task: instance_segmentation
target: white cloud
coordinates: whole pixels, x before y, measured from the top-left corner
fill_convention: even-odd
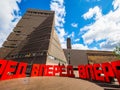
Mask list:
[[[76,41],[74,42],[77,42],[81,40],[78,38],[74,40]]]
[[[113,4],[114,9],[120,8],[120,0],[114,0],[112,4]]]
[[[98,41],[103,41],[100,44],[100,48],[102,49],[109,50],[113,50],[113,48],[118,44],[116,43],[120,42],[120,13],[119,15],[120,11],[120,0],[115,0],[113,1],[114,11],[111,10],[108,14],[104,15],[102,15],[100,8],[97,5],[96,7],[100,9],[98,9],[97,9],[99,14],[95,14],[94,10],[96,9],[94,8],[90,8],[88,12],[83,15],[85,19],[89,19],[93,17],[94,13],[96,18],[97,17],[98,17],[94,23],[90,25],[88,25],[80,29],[80,31],[82,31],[86,30],[86,32],[87,33],[83,34],[82,38],[83,37],[85,43],[88,44],[94,43],[93,42],[93,41],[97,42]]]
[[[72,47],[72,49],[79,49],[84,50],[82,49],[87,50],[88,48],[89,47],[82,45],[84,44],[73,44]]]
[[[66,35],[65,31],[63,27],[63,26],[65,22],[66,10],[65,12],[64,0],[51,0],[50,7],[51,10],[55,11],[55,27],[58,33],[58,35],[60,39],[61,44],[64,44],[66,43],[64,36]],[[61,45],[63,46],[65,45]]]
[[[94,48],[90,48],[90,50],[98,50],[98,48],[96,47],[92,47]]]
[[[102,15],[101,13],[101,9],[97,6],[93,7],[95,8],[90,8],[88,12],[83,15],[84,19],[89,19],[93,17],[94,15],[95,17],[95,19],[99,19]]]
[[[76,23],[72,23],[71,26],[77,28],[78,26],[78,24]]]
[[[71,34],[66,37],[70,38],[74,38],[75,34],[73,31]]]
[[[62,44],[66,43],[66,41],[64,37],[66,34],[64,28],[57,27],[57,31],[59,32],[58,37],[59,35],[59,39],[61,43]]]
[[[12,30],[15,25],[19,20],[20,19],[19,12],[19,8],[17,3],[20,3],[22,1],[20,0],[2,0],[0,3],[0,47],[1,47],[3,42],[4,42],[9,34]],[[13,21],[14,19],[14,23]]]
[[[63,49],[67,49],[66,43],[65,43],[61,44],[61,45]]]

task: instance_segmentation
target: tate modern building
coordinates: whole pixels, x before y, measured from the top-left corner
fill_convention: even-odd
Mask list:
[[[67,45],[67,49],[62,49],[60,43],[58,36],[54,28],[55,20],[54,21],[55,12],[53,11],[36,10],[32,9],[28,9],[21,19],[7,38],[7,39],[3,44],[3,45],[0,49],[0,58],[2,59],[13,60],[19,62],[26,62],[29,64],[36,64],[34,63],[43,64],[55,64],[60,65],[65,64],[63,65],[70,64],[76,66],[79,64],[89,64],[107,62],[116,60],[116,58],[112,52],[110,51],[106,51],[88,50],[82,50],[72,49],[71,46],[71,42],[70,38],[67,38],[66,41]]]

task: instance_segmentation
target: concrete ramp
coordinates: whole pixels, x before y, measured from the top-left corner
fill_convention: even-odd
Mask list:
[[[0,81],[0,90],[103,90],[105,89],[99,86],[94,83],[84,80],[72,78],[64,77],[36,77],[30,78],[32,77],[25,77],[27,78],[12,79],[10,80]]]

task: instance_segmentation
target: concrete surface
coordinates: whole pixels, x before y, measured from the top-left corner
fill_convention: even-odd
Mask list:
[[[94,83],[84,80],[72,78],[64,77],[35,77],[29,78],[31,77],[27,77],[25,78],[14,79],[8,80],[0,81],[0,90],[104,90],[103,88],[99,86]]]

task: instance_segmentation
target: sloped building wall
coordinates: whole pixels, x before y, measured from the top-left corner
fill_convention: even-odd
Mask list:
[[[55,60],[56,64],[67,64],[66,58],[64,54],[63,49],[61,47],[60,42],[57,35],[55,30],[53,28],[51,35],[51,37],[48,51],[48,57],[47,61],[48,65],[50,62],[52,64]]]
[[[27,12],[22,18],[17,25],[14,30],[15,31],[15,32],[12,32],[8,37],[8,41],[3,44],[8,45],[10,46],[11,42],[11,40],[16,42],[13,43],[15,43],[17,44],[15,48],[9,53],[8,54],[5,58],[6,59],[11,59],[20,62],[26,62],[30,64],[36,63],[45,64],[57,64],[62,63],[66,64],[66,59],[63,51],[60,45],[60,43],[57,35],[54,29],[54,13],[53,11],[49,11],[33,10],[28,10]],[[16,27],[21,27],[22,25],[22,29],[16,29]],[[17,32],[18,35],[16,35],[16,31],[15,30],[17,30],[19,31],[19,35]],[[17,42],[18,40],[19,42],[18,44]],[[53,58],[50,57],[54,57],[54,61]],[[16,39],[13,39],[14,38]]]
[[[15,50],[8,55],[7,59],[12,59],[18,61],[26,62],[31,64],[34,63],[40,63],[45,64],[46,62],[47,52],[49,44],[50,37],[52,25],[54,16],[54,12],[44,12],[43,10],[42,14],[44,15],[39,14],[41,15],[38,17],[37,18],[42,18],[42,20],[40,19],[39,22],[35,21],[34,19],[33,22],[37,22],[37,24],[39,23],[39,26],[38,27],[34,27],[32,31],[30,33],[23,41],[23,43],[22,41]],[[34,18],[35,16],[35,15],[39,13],[39,11],[33,10],[34,11],[29,11],[29,13],[33,15]],[[29,30],[28,28],[27,30],[23,30],[24,33],[27,34],[28,34]],[[33,25],[31,24],[33,27],[36,23],[33,23]],[[48,13],[48,15],[46,15],[44,14]],[[20,25],[19,22],[18,24]],[[32,22],[31,20],[30,22]],[[24,24],[24,21],[23,22]]]
[[[3,47],[1,48],[5,48],[1,51],[0,52],[1,52],[3,53],[1,58],[6,58],[11,52],[12,51],[17,48],[19,44],[23,42],[23,40],[25,40],[30,33],[35,30],[35,28],[39,26],[46,18],[46,14],[45,16],[43,12],[44,12],[46,11],[42,11],[29,9],[20,20],[13,30],[13,32],[11,32],[7,39],[3,44]]]

